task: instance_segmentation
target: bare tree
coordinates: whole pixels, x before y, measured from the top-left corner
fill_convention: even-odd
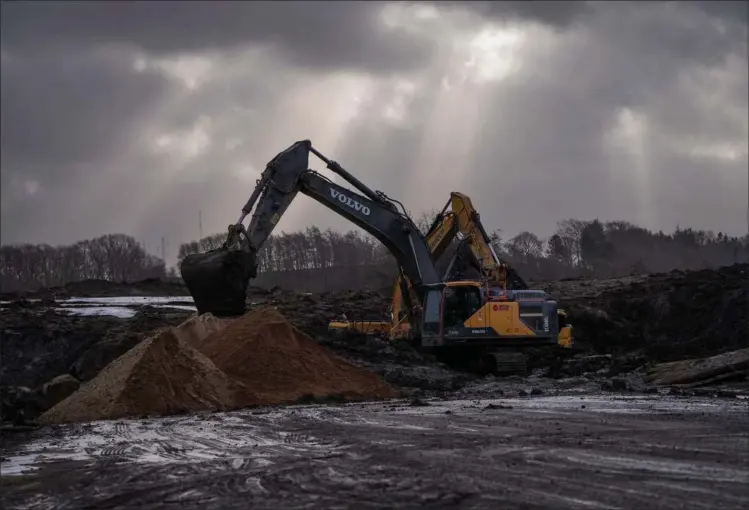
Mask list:
[[[581,238],[583,230],[588,222],[575,219],[567,219],[557,223],[557,230],[556,234],[560,237],[565,246],[573,265],[579,265],[582,260]]]
[[[121,234],[111,234],[94,239],[80,242],[73,245],[53,247],[48,245],[7,245],[0,247],[0,285],[3,291],[31,290],[42,287],[58,286],[71,282],[89,279],[101,279],[117,281],[134,281],[154,277],[162,277],[166,275],[165,261],[145,252],[132,237]]]
[[[545,242],[531,232],[521,232],[503,244],[500,230],[491,233],[492,242],[499,255],[508,259],[527,280],[549,279],[586,274],[603,277],[640,273],[711,267],[749,261],[749,234],[740,238],[724,234],[678,227],[673,233],[653,232],[624,221],[603,222],[568,219],[558,223],[556,232]],[[93,278],[131,281],[151,277],[162,277],[167,274],[163,261],[145,252],[131,236],[112,234],[66,246],[32,245],[8,245],[0,247],[0,286],[4,292],[60,285],[70,282]],[[373,237],[356,230],[338,232],[310,227],[302,231],[277,234],[269,238],[257,255],[259,273],[278,276],[277,281],[267,275],[265,282],[281,281],[298,282],[317,278],[338,288],[367,284],[366,267],[378,268],[377,274],[395,274],[395,261],[385,247]],[[178,260],[182,260],[187,254],[214,249],[223,243],[226,233],[218,233],[202,239],[185,243],[179,247]],[[426,233],[438,212],[434,210],[420,215],[419,228]],[[177,268],[171,268],[169,276],[178,276]]]
[[[527,262],[532,259],[536,259],[541,257],[543,253],[543,242],[534,234],[527,231],[523,231],[511,239],[507,244],[509,253],[511,257]]]
[[[431,228],[434,223],[440,215],[442,209],[434,208],[428,211],[424,211],[418,215],[414,222],[419,230],[425,236]]]

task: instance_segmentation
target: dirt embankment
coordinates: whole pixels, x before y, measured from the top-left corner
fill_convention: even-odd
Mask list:
[[[167,329],[142,342],[107,366],[99,375],[41,416],[39,422],[44,423],[78,422],[134,416],[175,414],[188,411],[212,409],[229,409],[237,406],[243,389],[214,366],[212,362],[177,336],[173,330]]]
[[[68,375],[81,382],[90,380],[112,361],[136,345],[159,327],[178,325],[188,317],[191,312],[144,308],[129,320],[105,316],[79,316],[63,314],[42,306],[16,306],[0,310],[0,401],[2,405],[0,416],[3,421],[22,423],[34,418],[53,404],[45,394],[44,385],[60,376]]]
[[[571,353],[545,349],[532,352],[531,365],[553,378],[576,376],[587,373],[611,377],[659,362],[701,357],[720,353],[746,346],[749,275],[749,265],[742,264],[715,270],[679,272],[604,280],[572,280],[538,284],[555,295],[570,313],[576,339],[581,346],[601,356],[595,357],[576,356],[570,360]],[[44,383],[68,373],[84,382],[91,379],[109,363],[135,345],[150,332],[159,327],[180,324],[190,313],[144,308],[132,320],[103,317],[70,317],[35,305],[30,307],[16,306],[0,310],[0,346],[3,361],[0,372],[3,396],[3,420],[12,419],[16,398],[8,393],[18,393],[25,403]],[[472,380],[472,376],[452,371],[405,345],[357,335],[340,338],[330,335],[327,330],[328,322],[345,314],[350,320],[383,319],[390,301],[389,292],[340,292],[311,295],[251,288],[248,294],[253,307],[274,306],[294,325],[322,345],[359,365],[375,372],[399,388],[446,392],[454,391]],[[39,410],[27,410],[26,417],[33,417]]]
[[[578,279],[554,282],[538,282],[531,285],[547,290],[569,312],[576,340],[583,347],[599,353],[617,356],[637,352],[651,361],[665,361],[710,355],[745,347],[747,334],[746,311],[749,307],[749,264],[737,264],[713,270],[683,271],[649,275],[637,275],[616,279]],[[329,345],[335,346],[338,342],[327,335],[327,324],[345,314],[350,320],[383,320],[392,295],[369,291],[314,294],[297,294],[281,291],[270,292],[256,289],[249,299],[255,303],[276,305],[295,325]],[[367,355],[368,348],[363,347],[358,354]],[[340,346],[347,351],[351,346]]]
[[[63,423],[148,415],[162,415],[204,410],[224,410],[255,405],[292,403],[303,398],[338,398],[352,400],[396,397],[398,393],[373,373],[356,366],[329,352],[289,323],[273,308],[263,308],[233,320],[198,317],[180,327],[161,330],[111,363],[97,376],[40,417],[41,423]]]
[[[562,305],[570,311],[570,319],[574,326],[574,335],[581,346],[617,356],[638,352],[649,361],[668,361],[713,355],[747,346],[747,311],[749,307],[749,264],[737,264],[715,270],[681,271],[615,280],[580,280],[550,283],[546,289],[559,296]]]
[[[650,275],[637,275],[616,279],[579,279],[531,284],[552,294],[569,313],[576,341],[583,350],[602,356],[570,360],[582,356],[560,349],[530,349],[530,367],[543,370],[553,378],[576,376],[589,372],[613,377],[657,362],[709,356],[745,347],[747,334],[746,311],[749,307],[749,264],[737,264],[713,270],[681,271]],[[472,378],[447,370],[407,346],[355,335],[338,338],[327,333],[327,323],[344,315],[353,320],[382,320],[390,302],[390,293],[356,292],[299,295],[278,291],[264,294],[258,289],[251,300],[275,305],[296,325],[314,336],[319,342],[380,374],[387,380],[400,386],[446,391],[457,389]]]
[[[90,317],[64,314],[48,308],[35,306],[4,308],[0,311],[0,355],[2,359],[0,366],[0,385],[4,388],[11,386],[23,386],[34,388],[61,374],[69,373],[81,381],[90,380],[110,362],[131,348],[159,327],[176,326],[185,320],[192,312],[176,310],[142,309],[134,317],[127,319],[105,316],[94,316]]]
[[[65,299],[71,297],[98,297],[121,296],[186,296],[190,294],[180,279],[169,280],[165,279],[151,278],[135,282],[116,282],[105,280],[92,279],[74,282],[62,286],[30,291],[0,293],[0,300],[7,301],[22,299]]]
[[[261,399],[274,403],[293,401],[308,396],[320,398],[335,396],[351,399],[396,397],[397,393],[389,386],[369,371],[351,364],[328,350],[288,322],[284,316],[273,308],[265,308],[232,322],[222,331],[216,333],[204,341],[202,350],[219,368],[257,393]]]

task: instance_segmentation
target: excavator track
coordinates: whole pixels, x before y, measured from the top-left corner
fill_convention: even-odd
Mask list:
[[[526,354],[517,352],[493,352],[486,355],[493,359],[493,374],[499,376],[505,376],[518,375],[525,376],[528,372],[528,357]]]
[[[437,355],[438,360],[454,369],[468,372],[484,376],[491,375],[502,377],[515,375],[524,376],[528,374],[528,356],[524,353],[511,350],[502,350],[493,351],[477,350],[465,348],[461,349],[442,350]]]

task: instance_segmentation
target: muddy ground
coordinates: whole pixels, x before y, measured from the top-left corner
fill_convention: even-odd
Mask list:
[[[344,314],[350,319],[382,319],[390,302],[388,293],[353,292],[312,295],[253,288],[247,295],[252,306],[274,305],[297,326],[340,355],[377,373],[408,396],[404,405],[387,404],[258,410],[154,420],[140,420],[23,430],[60,395],[49,389],[87,381],[158,327],[182,323],[194,312],[137,304],[132,318],[78,316],[57,308],[68,297],[169,296],[175,305],[185,306],[186,289],[177,283],[151,280],[132,285],[90,281],[24,295],[2,295],[0,342],[3,436],[3,502],[5,508],[124,508],[128,506],[198,508],[245,508],[248,497],[261,508],[345,507],[349,497],[365,508],[461,507],[480,508],[651,508],[657,496],[658,508],[746,508],[749,425],[745,414],[749,384],[745,371],[717,386],[682,388],[651,386],[643,375],[653,363],[712,355],[746,346],[749,299],[749,264],[719,269],[603,280],[571,280],[536,284],[554,294],[569,314],[580,351],[545,349],[531,350],[531,377],[481,378],[452,370],[406,345],[359,335],[334,336],[327,331],[327,322]],[[40,452],[53,460],[62,448],[73,448],[58,465],[46,463],[24,476],[4,476]],[[93,476],[97,479],[96,490],[88,490]]]
[[[667,397],[629,398],[574,396],[492,400],[434,401],[420,406],[398,403],[292,407],[145,420],[129,420],[60,427],[39,434],[23,448],[6,449],[5,469],[9,472],[26,469],[35,461],[37,469],[23,476],[5,476],[2,480],[2,508],[34,509],[125,508],[235,509],[254,508],[343,508],[612,509],[648,508],[671,509],[739,509],[748,507],[746,448],[749,419],[741,402]]]
[[[580,353],[557,349],[538,349],[529,351],[534,377],[511,386],[510,392],[532,391],[553,392],[572,383],[592,389],[654,391],[641,381],[646,368],[656,362],[706,356],[747,346],[746,312],[749,307],[749,264],[739,264],[721,269],[636,276],[606,280],[571,280],[536,284],[556,296],[569,313]],[[178,283],[149,280],[130,285],[97,281],[80,282],[61,288],[39,291],[24,296],[42,301],[14,300],[3,305],[0,315],[2,330],[0,378],[3,422],[28,422],[51,404],[40,396],[42,385],[65,373],[82,382],[90,380],[111,361],[124,353],[157,327],[180,324],[194,312],[138,305],[134,316],[126,319],[103,316],[83,317],[55,310],[56,299],[132,295],[171,295],[175,303],[184,305],[184,288]],[[389,293],[361,292],[330,293],[317,295],[251,288],[247,297],[252,307],[273,304],[295,325],[332,350],[376,372],[411,396],[446,396],[460,390],[480,394],[481,388],[492,387],[492,381],[453,371],[405,345],[360,335],[332,336],[327,330],[328,322],[345,314],[351,320],[383,319],[389,303]]]
[[[0,301],[14,301],[24,299],[38,299],[53,300],[74,297],[143,296],[184,296],[189,295],[185,286],[179,279],[160,280],[160,279],[151,278],[136,282],[117,282],[102,280],[86,280],[70,283],[66,285],[31,291],[9,292],[0,292]]]

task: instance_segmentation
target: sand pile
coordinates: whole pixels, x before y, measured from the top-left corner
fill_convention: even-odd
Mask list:
[[[352,364],[331,353],[294,327],[274,308],[265,308],[236,319],[219,319],[208,314],[193,317],[176,327],[162,330],[137,345],[114,361],[77,391],[43,414],[39,420],[42,424],[88,421],[148,415],[164,415],[203,410],[225,410],[253,405],[291,403],[309,395],[316,397],[341,396],[351,400],[395,397],[398,393],[375,374]]]
[[[161,331],[140,343],[107,366],[102,372],[71,395],[43,414],[38,420],[42,423],[59,423],[121,418],[126,416],[163,415],[191,411],[235,408],[246,400],[260,401],[241,385],[229,378],[207,358],[175,334],[175,330],[171,328]]]
[[[215,333],[206,339],[201,350],[221,370],[243,384],[264,401],[271,403],[286,403],[311,395],[319,398],[334,395],[355,399],[388,398],[397,396],[397,392],[374,373],[354,365],[332,353],[288,322],[276,309],[268,307],[249,313],[227,325],[224,329]]]
[[[196,314],[173,329],[177,337],[182,340],[195,349],[201,350],[206,339],[215,332],[223,330],[234,319],[226,318],[219,318],[214,316],[210,313],[206,313],[201,315]]]

